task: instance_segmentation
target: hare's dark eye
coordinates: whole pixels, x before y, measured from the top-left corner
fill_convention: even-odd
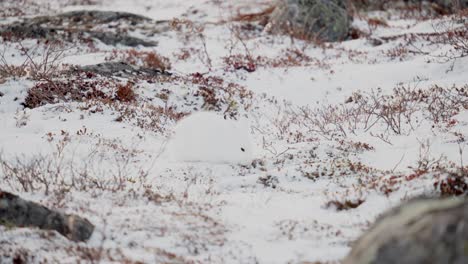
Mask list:
[[[245,152],[245,150],[242,146],[241,148],[241,151],[244,152]]]

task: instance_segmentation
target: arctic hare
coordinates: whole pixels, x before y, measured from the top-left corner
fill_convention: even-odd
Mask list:
[[[175,132],[170,144],[171,155],[176,159],[183,161],[203,161],[219,163],[225,163],[248,164],[252,159],[252,145],[249,131],[249,127],[246,121],[238,121],[226,119],[222,116],[211,112],[197,112],[179,121],[175,128]]]

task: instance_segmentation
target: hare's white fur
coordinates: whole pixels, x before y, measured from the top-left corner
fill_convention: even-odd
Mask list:
[[[180,161],[201,161],[219,163],[247,164],[251,162],[252,158],[252,146],[249,127],[246,120],[238,121],[227,119],[220,115],[210,112],[197,112],[181,120],[176,124],[173,136],[169,144],[169,149],[172,157]]]

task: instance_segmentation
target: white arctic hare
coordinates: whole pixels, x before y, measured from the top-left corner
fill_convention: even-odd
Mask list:
[[[169,146],[173,157],[178,160],[185,161],[203,161],[221,163],[248,164],[252,159],[252,146],[249,128],[246,120],[238,121],[227,119],[220,115],[210,112],[197,112],[179,121],[175,128],[175,133]]]

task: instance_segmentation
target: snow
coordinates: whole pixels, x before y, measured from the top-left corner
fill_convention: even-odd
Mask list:
[[[139,76],[133,79],[137,101],[127,104],[87,101],[50,104],[27,110],[21,104],[36,81],[28,77],[0,79],[0,162],[18,166],[44,160],[36,169],[51,180],[48,194],[41,182],[35,181],[34,190],[28,190],[0,164],[0,188],[52,208],[86,217],[97,227],[89,242],[76,244],[58,236],[30,228],[9,229],[0,225],[0,243],[7,252],[24,249],[34,256],[36,262],[92,262],[83,256],[101,248],[114,259],[102,255],[103,263],[133,261],[148,263],[274,263],[337,262],[349,252],[352,243],[381,213],[407,199],[422,194],[437,195],[433,185],[446,175],[433,170],[412,180],[405,180],[421,167],[422,160],[451,169],[468,164],[468,149],[457,133],[467,137],[468,111],[463,107],[446,122],[433,123],[419,104],[411,117],[421,121],[412,128],[405,123],[401,134],[392,133],[382,121],[368,130],[360,126],[342,136],[336,126],[346,122],[325,124],[330,134],[323,133],[313,119],[321,118],[315,108],[351,106],[344,102],[354,94],[379,91],[388,96],[399,86],[428,91],[435,85],[446,88],[467,86],[468,57],[440,61],[439,55],[450,49],[449,45],[431,43],[421,38],[412,43],[428,53],[408,53],[398,57],[389,56],[388,52],[407,43],[401,38],[390,39],[374,47],[367,38],[317,45],[283,36],[274,36],[261,32],[249,32],[239,40],[233,28],[239,24],[225,20],[244,10],[262,10],[270,2],[241,0],[231,1],[180,0],[96,1],[93,5],[73,6],[58,0],[40,10],[45,14],[81,9],[125,11],[140,14],[157,20],[188,19],[203,27],[204,40],[189,30],[174,30],[149,36],[134,31],[130,34],[159,42],[155,48],[137,47],[138,51],[153,51],[171,59],[173,76],[149,82]],[[451,17],[426,20],[393,16],[395,10],[362,15],[386,19],[388,27],[370,28],[365,19],[357,19],[353,24],[374,38],[394,37],[404,34],[433,33],[433,25]],[[288,49],[299,51],[312,59],[290,66],[257,65],[255,71],[233,70],[225,61],[226,56],[249,53],[255,58],[284,58]],[[93,51],[78,43],[78,48],[68,51],[61,62],[76,65],[87,65],[104,62],[112,50],[130,50],[125,46],[113,47],[99,43]],[[6,57],[10,64],[21,65],[25,59],[10,42],[0,42],[0,50],[6,47]],[[329,205],[331,201],[355,201],[364,200],[358,207],[340,211]],[[215,90],[217,103],[205,106],[199,87]],[[170,110],[190,115],[178,121],[170,115]],[[60,182],[77,185],[65,191]],[[308,109],[315,116],[305,116],[301,110]],[[211,62],[207,64],[204,43]],[[184,51],[188,52],[188,58],[180,58]],[[24,45],[34,45],[35,41],[26,41]],[[82,186],[79,180],[88,176]],[[114,93],[108,86],[105,92]]]

